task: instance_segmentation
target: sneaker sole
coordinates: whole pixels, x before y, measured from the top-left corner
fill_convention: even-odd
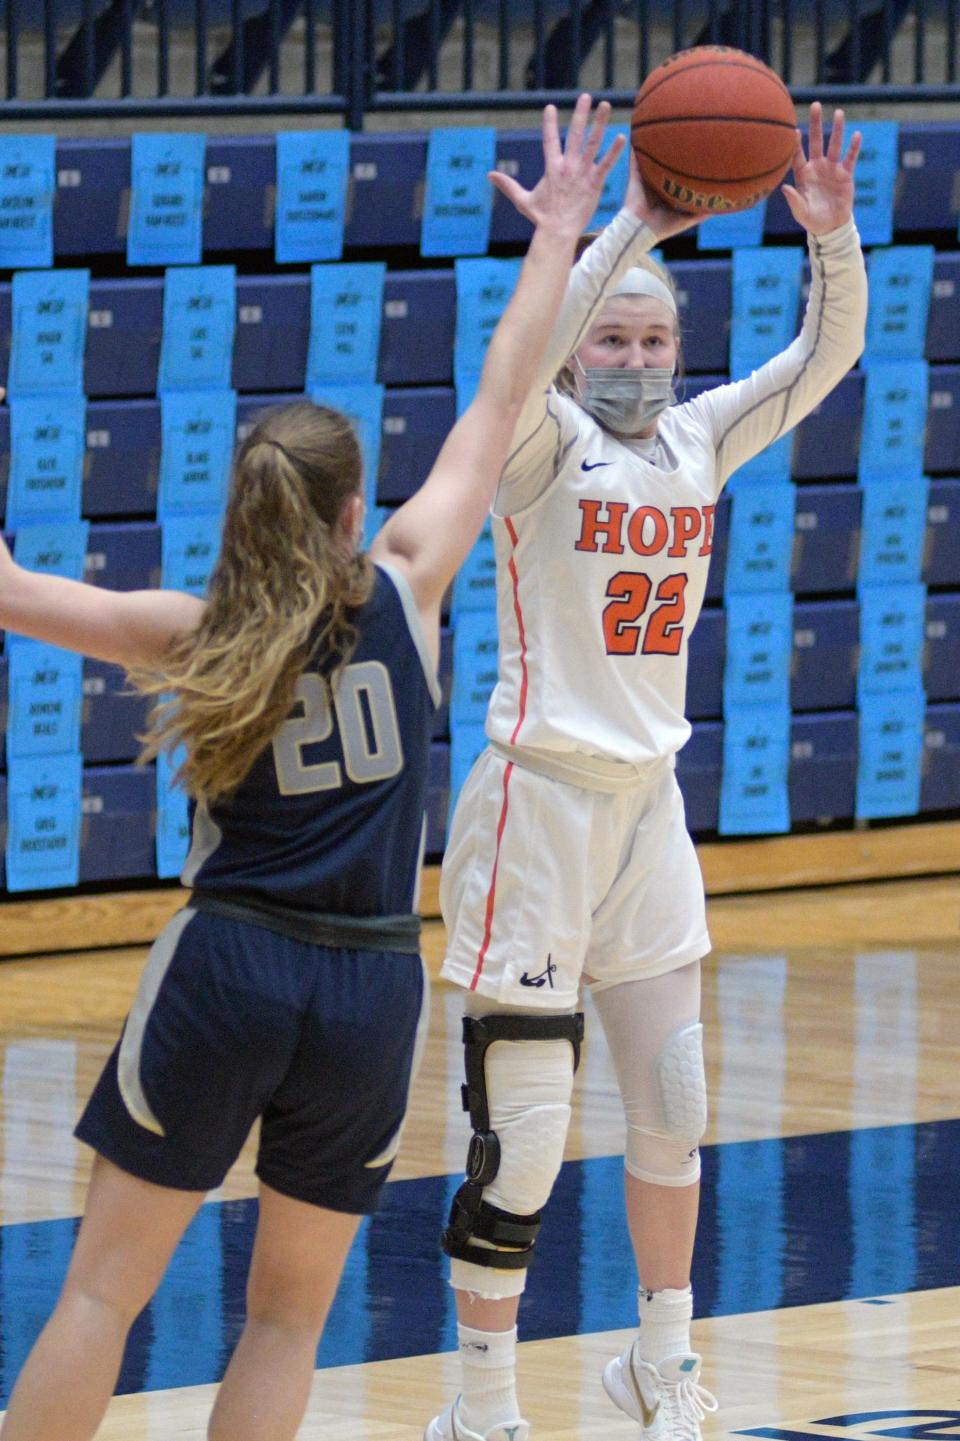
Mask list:
[[[602,1383],[608,1397],[618,1409],[643,1427],[642,1419],[633,1392],[623,1383],[621,1359],[617,1357],[608,1363],[603,1372]],[[433,1441],[433,1437],[426,1440]]]

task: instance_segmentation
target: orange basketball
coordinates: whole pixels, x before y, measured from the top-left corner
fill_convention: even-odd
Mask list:
[[[702,46],[677,53],[651,72],[636,97],[631,124],[631,140],[644,181],[672,207],[691,214],[728,212],[748,208],[767,196],[786,175],[795,146],[796,113],[789,92],[780,78],[762,61],[740,50],[719,46]]]

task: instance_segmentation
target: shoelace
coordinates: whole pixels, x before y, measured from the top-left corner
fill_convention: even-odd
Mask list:
[[[707,1414],[716,1412],[720,1406],[717,1398],[703,1386],[686,1376],[676,1385],[662,1381],[663,1398],[672,1435],[687,1438],[691,1441],[699,1441],[699,1424]]]

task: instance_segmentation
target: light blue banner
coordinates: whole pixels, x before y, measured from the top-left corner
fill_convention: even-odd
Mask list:
[[[893,233],[893,218],[899,147],[899,128],[897,120],[859,120],[854,124],[848,121],[849,134],[856,129],[862,131],[863,143],[857,164],[854,218],[864,245],[890,245]]]
[[[479,376],[490,340],[517,284],[522,261],[513,259],[474,258],[455,261],[456,319],[454,350],[454,368]]]
[[[857,819],[874,819],[914,815],[919,812],[926,701],[923,691],[918,690],[863,698],[859,710],[859,746],[855,812]]]
[[[860,587],[921,582],[927,524],[929,481],[927,477],[908,481],[875,481],[863,488],[858,583]]]
[[[0,138],[0,267],[11,270],[36,267],[50,267],[53,263],[53,206],[56,190],[56,139],[54,135],[5,135]]]
[[[365,501],[364,522],[362,544],[364,550],[368,549],[391,513],[389,508],[377,505],[368,488],[365,492]]]
[[[311,390],[311,397],[314,401],[334,408],[344,413],[352,422],[359,438],[363,462],[367,509],[375,505],[380,465],[383,423],[384,386],[380,384],[348,385],[325,384]]]
[[[733,252],[733,276],[730,374],[733,379],[741,379],[787,347],[795,337],[797,329],[803,257],[799,247],[782,248],[738,249]]]
[[[765,199],[745,210],[709,216],[696,227],[697,244],[699,250],[735,250],[742,247],[762,247],[767,204]]]
[[[157,386],[159,394],[170,390],[228,390],[231,386],[236,314],[236,271],[233,265],[173,268],[167,271],[164,284],[163,331]]]
[[[23,525],[51,520],[77,520],[80,516],[86,437],[85,424],[86,402],[83,397],[13,399],[10,407],[11,457],[5,525],[14,531]]]
[[[450,706],[451,729],[462,724],[483,724],[488,702],[497,678],[498,636],[495,612],[467,612],[460,616],[453,635],[453,683]]]
[[[596,211],[585,229],[589,231],[601,230],[616,216],[623,205],[629,175],[630,129],[629,125],[608,125],[605,133],[602,154],[605,155],[616,138],[622,135],[626,142],[620,156],[605,180]]]
[[[350,161],[350,133],[346,131],[281,131],[276,135],[276,166],[277,192],[275,226],[275,259],[279,263],[337,260],[342,256]]]
[[[221,535],[222,515],[219,511],[181,515],[170,515],[161,526],[161,582],[163,587],[186,592],[201,598],[205,597],[210,576],[219,554]]]
[[[157,513],[162,522],[172,515],[201,511],[222,512],[226,503],[236,432],[237,397],[234,391],[203,391],[199,392],[167,392],[161,396],[162,445]]]
[[[923,472],[925,432],[928,406],[929,369],[926,360],[870,362],[866,369],[864,412],[859,460],[859,479],[864,486],[877,479],[897,480],[919,479]]]
[[[732,474],[727,484],[732,495],[743,489],[748,489],[758,484],[770,485],[788,483],[791,479],[795,430],[791,430],[749,459]]]
[[[156,761],[156,856],[157,876],[162,879],[178,877],[185,863],[190,847],[190,822],[188,797],[183,789],[173,784],[173,778],[183,759],[183,749],[177,749],[171,758],[164,753],[159,754]]]
[[[133,135],[131,149],[131,191],[127,246],[127,265],[197,265],[201,261],[206,137],[201,133],[142,133]]]
[[[486,176],[496,165],[496,131],[494,127],[433,128],[428,139],[426,179],[420,249],[423,256],[483,255],[488,247],[494,191]]]
[[[84,580],[89,528],[88,521],[77,520],[38,523],[20,527],[17,531],[14,544],[14,558],[18,564],[29,570],[62,576],[79,581]]]
[[[756,705],[735,708],[725,714],[718,832],[723,835],[764,834],[784,833],[790,830],[789,768],[791,714],[785,706]]]
[[[867,258],[869,289],[869,303],[866,333],[866,357],[892,360],[921,359],[924,353],[933,280],[935,249],[930,245],[892,247],[872,251]]]
[[[857,686],[858,706],[867,695],[907,691],[914,692],[921,689],[925,630],[926,588],[920,584],[906,584],[879,588],[866,587],[859,594],[860,622],[860,655]]]
[[[454,380],[456,415],[458,419],[468,408],[476,394],[480,378],[479,372],[474,370],[460,367],[454,364]]]
[[[14,275],[12,286],[12,337],[8,384],[9,397],[44,395],[82,395],[83,375],[89,301],[90,272],[84,269],[23,272]]]
[[[327,384],[370,384],[377,380],[386,267],[383,262],[365,262],[356,264],[314,265],[311,271],[311,321],[306,380],[307,390]]]
[[[732,510],[725,579],[725,594],[768,591],[785,591],[789,588],[795,531],[796,491],[790,483],[757,483],[741,486],[732,497]]]
[[[13,635],[8,642],[9,666],[9,697],[7,721],[7,757],[43,756],[76,753],[80,747],[83,658],[62,648]]]
[[[6,847],[6,880],[9,893],[77,886],[79,874],[82,780],[82,758],[76,754],[27,758],[11,758],[8,767],[8,825]]]
[[[726,645],[723,688],[724,715],[732,709],[758,705],[788,706],[793,645],[793,597],[790,593],[767,592],[760,594],[726,594],[724,605],[726,620]]]
[[[466,612],[477,611],[492,613],[496,608],[496,570],[495,547],[491,521],[488,517],[484,524],[479,537],[454,579],[451,608],[451,620],[455,626],[460,616]]]

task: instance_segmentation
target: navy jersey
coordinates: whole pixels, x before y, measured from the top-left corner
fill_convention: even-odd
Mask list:
[[[274,908],[288,907],[336,916],[369,917],[403,915],[414,910],[422,849],[429,746],[440,690],[408,582],[393,569],[377,567],[372,595],[357,617],[359,641],[333,692],[319,670],[309,667],[298,680],[295,707],[232,796],[211,805],[197,804],[192,820],[192,845],[181,879],[202,894]]]

